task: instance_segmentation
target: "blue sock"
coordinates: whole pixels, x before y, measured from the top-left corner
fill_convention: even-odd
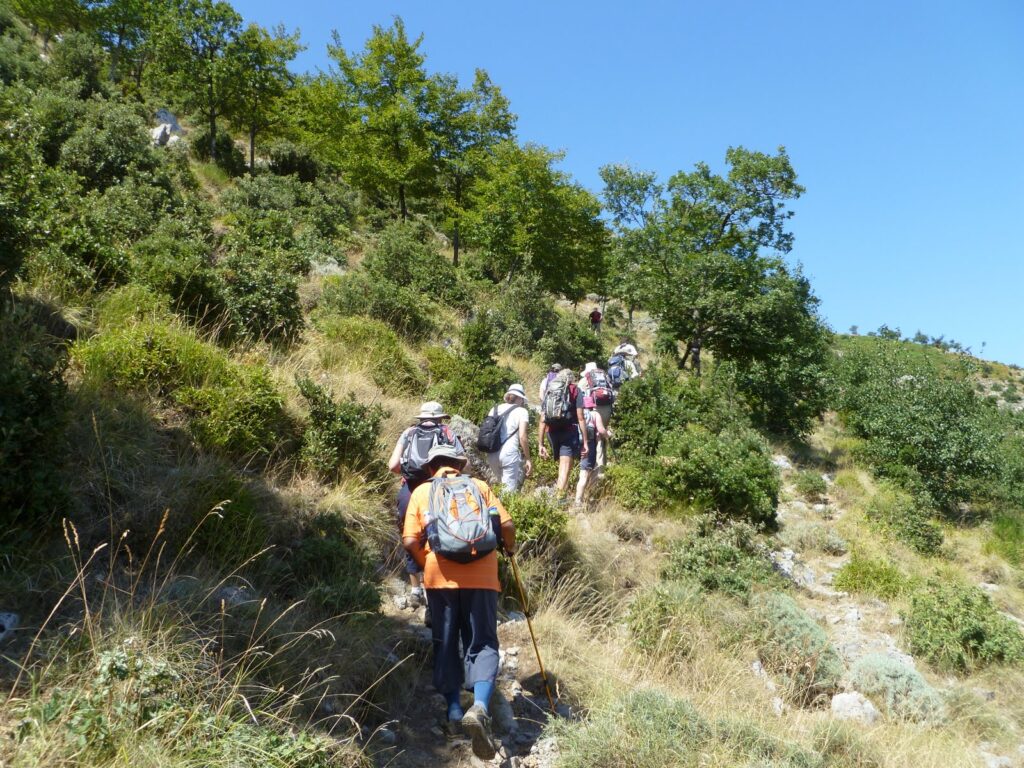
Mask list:
[[[448,707],[447,716],[449,721],[457,721],[461,720],[464,714],[460,703],[460,692],[456,690],[445,695]]]
[[[489,702],[495,686],[494,680],[477,681],[474,685],[474,704],[479,704],[484,708],[485,712],[489,712]]]

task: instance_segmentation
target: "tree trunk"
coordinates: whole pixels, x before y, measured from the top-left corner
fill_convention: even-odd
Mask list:
[[[400,214],[403,221],[408,220],[408,211],[406,201],[405,185],[400,183],[398,189],[400,208]]]
[[[249,137],[249,171],[251,177],[255,175],[254,157],[255,155],[254,151],[257,129],[255,125],[250,126]]]
[[[453,225],[453,266],[459,267],[459,258],[460,242],[458,217],[456,216]],[[456,173],[455,177],[454,194],[454,198],[455,206],[457,211],[461,211],[461,197],[462,187],[460,174]]]
[[[211,109],[208,116],[209,118],[209,127],[210,135],[209,140],[210,158],[211,162],[216,162],[216,150],[215,146],[216,134],[216,113]]]
[[[691,343],[692,357],[692,367],[696,375],[700,378],[701,372],[701,344],[700,337],[698,334]]]
[[[453,266],[458,267],[459,265],[460,239],[458,221],[455,221],[453,227]]]

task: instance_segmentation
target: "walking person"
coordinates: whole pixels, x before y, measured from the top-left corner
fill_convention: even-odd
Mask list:
[[[487,453],[487,459],[494,477],[499,480],[504,489],[511,492],[517,492],[525,479],[533,472],[529,449],[528,426],[530,417],[525,390],[522,384],[511,384],[503,398],[504,402],[494,407],[491,412],[501,419],[500,435],[501,447],[499,451]]]
[[[599,335],[601,330],[601,325],[603,317],[602,313],[599,308],[595,306],[589,316],[592,330],[594,333]]]
[[[577,485],[575,500],[576,506],[581,506],[584,502],[586,492],[599,475],[599,471],[604,465],[598,458],[598,451],[594,450],[581,458],[579,478]],[[584,412],[585,429],[589,442],[592,446],[608,439],[611,434],[595,405],[594,399],[589,396],[584,396]]]
[[[544,442],[545,434],[551,444],[552,454],[556,456],[559,464],[556,485],[556,496],[560,502],[565,503],[569,476],[574,461],[587,454],[590,448],[585,429],[582,391],[577,387],[572,370],[563,370],[548,385],[542,405],[540,427],[538,431],[538,452],[542,459],[549,455]]]
[[[581,377],[580,384],[585,399],[589,396],[594,402],[593,408],[600,414],[603,424],[606,428],[610,426],[614,406],[615,392],[607,372],[597,366],[596,362],[587,362]],[[608,439],[604,437],[597,441],[594,459],[598,467],[606,466],[608,458]]]
[[[494,757],[497,747],[491,731],[489,704],[499,666],[499,642],[497,634],[497,609],[500,590],[497,555],[499,545],[511,556],[515,550],[515,526],[504,506],[485,482],[462,474],[468,459],[456,452],[454,446],[439,445],[430,450],[428,468],[432,478],[412,492],[403,534],[403,545],[423,570],[428,604],[432,614],[433,685],[446,698],[449,733],[459,727],[471,738],[474,755],[486,761]],[[464,686],[473,690],[474,704],[463,713],[459,695]]]
[[[396,444],[389,459],[390,472],[401,475],[402,479],[397,498],[396,519],[400,537],[403,531],[408,506],[412,491],[431,476],[427,468],[429,451],[436,445],[440,444],[453,446],[458,454],[465,456],[465,451],[460,440],[447,424],[450,416],[437,401],[430,401],[422,404],[414,425],[403,431]],[[405,570],[408,576],[410,588],[410,602],[414,608],[426,602],[422,584],[422,567],[406,552],[405,559]],[[430,623],[429,609],[426,622]]]

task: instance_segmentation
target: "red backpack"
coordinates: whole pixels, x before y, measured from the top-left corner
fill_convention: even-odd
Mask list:
[[[614,399],[614,395],[610,380],[604,370],[598,368],[588,371],[584,375],[585,393],[594,399],[596,405],[611,405]]]

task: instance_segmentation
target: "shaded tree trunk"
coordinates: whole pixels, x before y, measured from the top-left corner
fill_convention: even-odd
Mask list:
[[[453,228],[453,265],[458,268],[459,265],[460,238],[458,221],[455,221]]]
[[[408,211],[407,207],[405,185],[403,184],[399,184],[398,191],[401,219],[405,222],[408,218]]]
[[[250,176],[255,176],[255,170],[254,159],[255,153],[255,142],[257,133],[257,129],[255,125],[251,125],[249,132],[249,170]]]

